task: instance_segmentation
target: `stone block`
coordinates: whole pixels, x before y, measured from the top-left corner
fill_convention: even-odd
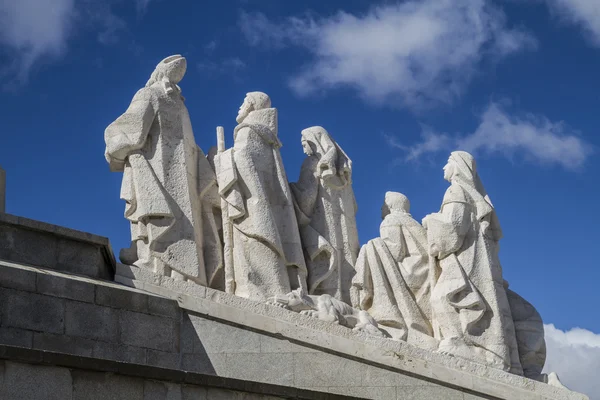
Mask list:
[[[227,370],[227,354],[222,353],[218,354],[201,354],[197,353],[195,354],[182,354],[181,369],[188,371],[210,375],[223,375]]]
[[[182,400],[207,400],[207,392],[206,388],[202,388],[194,386],[188,385],[182,385]]]
[[[72,370],[73,384],[73,393],[72,400],[143,400],[144,396],[144,381],[141,379],[133,378],[107,373],[100,373],[77,370]]]
[[[397,395],[396,400],[426,400],[433,399],[456,400],[463,400],[463,392],[448,387],[434,386],[398,386],[396,390]]]
[[[18,328],[53,333],[63,333],[65,322],[64,324],[65,309],[64,300],[48,296],[8,289],[2,289],[1,293],[3,298],[2,311],[2,326]]]
[[[0,218],[0,246],[8,251],[6,254],[8,260],[37,266],[41,267],[54,268],[57,262],[58,247],[56,237],[34,230],[20,228],[16,225],[3,224],[2,216],[7,216],[4,213]]]
[[[118,315],[120,311],[113,309],[93,304],[82,303],[71,301],[67,301],[65,319],[65,333],[70,336],[74,336],[113,342],[118,341],[119,335]]]
[[[428,382],[400,373],[369,365],[366,365],[364,371],[362,382],[363,385],[369,387],[381,387],[398,386],[421,385],[427,385]]]
[[[144,383],[144,400],[182,400],[182,390],[181,385],[177,384],[155,381],[146,380]]]
[[[100,342],[96,341],[94,344],[93,353],[93,357],[137,364],[146,364],[146,355],[147,349],[133,346],[128,346],[115,343]]]
[[[30,348],[32,347],[33,343],[33,332],[25,330],[13,328],[0,328],[0,344]]]
[[[40,272],[37,274],[37,291],[40,293],[52,296],[59,297],[86,302],[93,303],[95,294],[95,286],[90,283],[73,279],[69,279],[65,277]]]
[[[169,318],[121,310],[119,317],[120,330],[121,334],[120,339],[120,343],[142,347],[169,352],[179,352],[179,322]]]
[[[57,246],[57,269],[74,273],[105,279],[111,279],[111,275],[107,273],[106,262],[103,253],[103,249],[97,245],[84,242],[75,241],[68,239],[59,239]]]
[[[362,378],[365,369],[365,365],[355,361],[325,353],[294,353],[293,368],[296,385],[305,388],[309,388],[353,386],[362,386]]]
[[[148,349],[147,352],[147,359],[146,364],[162,368],[173,369],[178,369],[180,366],[180,353],[166,352],[156,350]]]
[[[82,338],[63,335],[59,335],[44,333],[34,333],[33,338],[33,348],[77,355],[91,357],[93,353],[94,341],[92,340]]]
[[[5,363],[3,384],[0,387],[0,398],[3,400],[20,400],[29,399],[60,400],[71,399],[72,389],[72,381],[69,369],[51,366],[46,366],[17,363],[6,361]]]
[[[147,296],[148,300],[148,312],[151,314],[169,317],[175,319],[179,319],[181,310],[177,302],[178,301],[162,297],[152,296]]]
[[[95,303],[101,305],[121,309],[146,313],[148,312],[148,295],[130,290],[122,289],[110,286],[103,286],[97,285]]]
[[[194,343],[193,353],[260,353],[261,345],[261,335],[251,331],[228,325],[200,317],[192,314],[189,314],[184,317],[183,323],[184,327],[182,331],[186,336],[181,338],[189,348],[189,343]],[[190,323],[193,329],[189,329]]]
[[[23,269],[8,267],[10,266],[0,265],[0,286],[6,288],[34,292],[36,289],[36,273],[32,271]]]
[[[376,386],[372,387],[364,386],[359,387],[353,386],[342,386],[340,387],[330,387],[326,389],[330,393],[367,399],[376,400],[385,400],[396,399],[396,387],[382,387]],[[429,398],[422,400],[430,400]],[[321,391],[321,388],[317,389]]]
[[[223,372],[218,371],[218,375],[244,380],[269,383],[278,385],[293,386],[295,382],[295,370],[289,367],[294,364],[294,355],[303,353],[285,353],[281,354],[269,353],[234,353],[232,354],[227,354],[226,367]]]
[[[291,353],[304,352],[308,353],[313,352],[318,352],[318,350],[308,347],[299,345],[291,342],[285,339],[281,339],[268,336],[264,335],[260,335],[260,353]]]

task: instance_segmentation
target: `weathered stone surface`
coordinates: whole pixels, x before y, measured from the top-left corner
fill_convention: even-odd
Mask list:
[[[63,333],[65,322],[65,311],[64,300],[48,296],[8,289],[2,289],[0,292],[3,298],[3,302],[0,306],[2,310],[2,327],[12,327],[52,333]]]
[[[120,331],[120,341],[125,344],[169,352],[174,352],[179,351],[179,322],[169,318],[121,310],[119,319]]]
[[[91,283],[70,279],[65,279],[64,277],[42,273],[37,273],[37,291],[40,293],[52,296],[92,303],[94,302],[95,292],[95,286]]]
[[[150,381],[146,380],[144,383],[144,400],[183,400],[182,388],[180,384],[176,384],[156,381]],[[202,400],[202,397],[197,399]]]
[[[65,324],[65,332],[67,335],[99,340],[117,342],[119,335],[119,325],[118,310],[91,304],[68,301],[66,305]]]
[[[26,291],[36,291],[36,274],[32,271],[22,269],[14,268],[8,268],[2,270],[2,280],[0,281],[0,285],[5,288],[21,290]]]
[[[72,400],[143,400],[144,394],[144,380],[133,378],[110,374],[102,374],[84,371],[72,371],[73,385]]]
[[[103,286],[97,288],[95,300],[96,304],[121,309],[146,313],[148,312],[148,296],[144,294],[140,293],[123,291],[113,287]]]
[[[33,340],[33,347],[35,348],[59,352],[91,357],[92,355],[95,342],[93,340],[76,337],[72,337],[64,335],[59,335],[44,333],[34,333]]]
[[[138,364],[146,364],[146,357],[147,349],[138,347],[119,344],[96,341],[94,344],[93,357],[98,358],[120,361]]]
[[[23,364],[6,361],[2,363],[3,370],[2,385],[0,385],[0,398],[4,400],[20,400],[29,399],[60,400],[71,399],[72,387],[72,383],[70,371],[65,368]]]
[[[14,328],[5,328],[3,326],[0,330],[0,344],[31,348],[33,344],[33,332],[26,330]]]

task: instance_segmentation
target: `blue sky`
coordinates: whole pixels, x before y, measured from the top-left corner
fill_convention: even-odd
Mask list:
[[[441,170],[450,151],[461,148],[475,154],[482,180],[497,209],[505,236],[501,243],[501,260],[509,285],[536,306],[547,324],[555,324],[557,346],[577,346],[590,356],[588,368],[600,368],[600,320],[599,268],[594,250],[600,245],[598,205],[600,161],[598,128],[600,124],[600,3],[596,0],[424,0],[410,2],[230,0],[211,2],[151,0],[0,0],[0,102],[2,121],[0,164],[7,172],[7,212],[109,237],[116,252],[129,244],[129,231],[119,194],[121,175],[110,172],[103,156],[103,129],[125,111],[134,93],[145,84],[157,62],[176,52],[188,58],[188,72],[181,84],[198,143],[206,151],[216,143],[215,126],[224,125],[230,146],[235,117],[246,92],[260,90],[269,94],[279,111],[279,134],[283,143],[282,154],[290,182],[297,179],[303,156],[299,131],[313,125],[324,126],[354,161],[354,190],[359,204],[358,224],[361,243],[378,235],[380,209],[386,190],[401,191],[409,197],[416,220],[438,209],[447,184]],[[593,339],[572,342],[563,338],[581,328]],[[579,386],[567,371],[567,382]],[[591,384],[579,390],[600,390]]]

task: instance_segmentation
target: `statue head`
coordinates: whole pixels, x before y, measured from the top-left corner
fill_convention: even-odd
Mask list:
[[[271,108],[271,101],[268,95],[262,92],[250,92],[247,93],[243,103],[240,107],[236,120],[238,123],[242,123],[245,118],[253,111],[257,111],[262,109]]]
[[[444,173],[444,179],[450,182],[454,179],[458,178],[470,182],[474,183],[477,176],[476,163],[474,157],[470,154],[464,151],[456,151],[451,153],[447,163],[443,169]]]
[[[156,67],[149,80],[146,85],[147,87],[157,82],[165,82],[176,86],[183,78],[186,72],[187,66],[186,59],[180,55],[172,55],[162,60]]]
[[[384,204],[382,208],[382,218],[393,212],[399,212],[410,213],[410,202],[406,196],[401,193],[397,192],[386,192],[385,197]]]

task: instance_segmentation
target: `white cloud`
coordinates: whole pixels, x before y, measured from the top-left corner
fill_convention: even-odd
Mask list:
[[[507,28],[504,14],[487,0],[420,0],[374,7],[362,15],[354,15],[341,11],[331,17],[321,18],[309,15],[288,18],[281,22],[273,22],[261,13],[241,14],[239,22],[240,27],[250,45],[276,49],[288,46],[303,46],[311,56],[309,62],[290,81],[291,88],[302,96],[339,87],[352,87],[365,99],[376,104],[391,102],[414,108],[433,102],[449,103],[459,96],[484,59],[498,60],[510,54],[536,45],[535,39],[523,30]]]
[[[552,12],[565,21],[581,26],[587,34],[589,38],[595,45],[600,47],[600,1],[596,0],[545,0]]]
[[[574,328],[568,331],[559,330],[552,324],[544,325],[547,350],[547,357],[544,372],[556,372],[562,383],[571,389],[588,395],[591,400],[600,400],[600,379],[598,379],[598,371],[600,371],[600,335],[581,328]]]
[[[37,0],[0,1],[0,44],[8,48],[13,62],[2,73],[13,75],[22,81],[26,79],[33,64],[43,57],[58,57],[65,51],[67,38],[70,32],[74,18],[74,0],[54,0],[50,2],[42,2]]]
[[[399,143],[395,138],[392,142],[388,136],[386,140],[392,146],[400,149],[407,154],[403,157],[407,161],[414,160],[426,154],[459,149],[474,153],[499,153],[509,157],[518,154],[529,160],[543,164],[557,164],[567,169],[578,169],[582,166],[592,151],[589,145],[581,139],[579,133],[570,128],[563,122],[553,122],[543,116],[528,114],[521,116],[511,115],[497,103],[492,102],[482,114],[480,124],[472,134],[451,136],[443,133],[437,133],[428,128],[424,128],[422,133],[423,141],[410,145]]]
[[[105,45],[116,42],[118,33],[126,28],[126,24],[124,20],[112,12],[112,5],[115,0],[101,2],[94,0],[54,0],[50,1],[32,0],[1,0],[0,5],[0,49],[5,50],[9,61],[2,60],[5,66],[0,69],[0,76],[22,82],[26,81],[32,68],[38,63],[44,60],[53,60],[64,54],[68,48],[68,41],[76,29],[90,29],[98,32],[98,40]],[[138,13],[143,13],[151,0],[134,0]]]

